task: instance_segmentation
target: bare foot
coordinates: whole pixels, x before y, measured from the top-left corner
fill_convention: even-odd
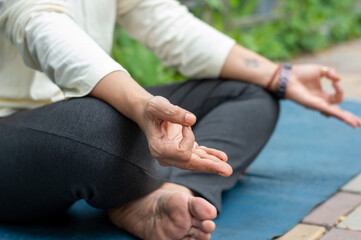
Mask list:
[[[203,198],[192,196],[191,191],[186,188],[176,184],[166,183],[161,188],[142,198],[127,204],[119,208],[109,210],[108,214],[112,222],[118,227],[122,228],[139,237],[146,240],[207,240],[211,238],[211,234],[215,229],[215,223],[211,220],[216,217],[217,213],[216,208]]]

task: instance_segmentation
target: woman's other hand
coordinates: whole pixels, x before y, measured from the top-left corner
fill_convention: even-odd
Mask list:
[[[337,104],[342,102],[343,98],[343,93],[339,84],[340,78],[334,69],[324,67],[319,65],[310,64],[306,65],[294,65],[292,71],[292,76],[286,90],[286,98],[298,103],[308,108],[320,111],[323,115],[335,117],[355,128],[357,127],[361,127],[361,119],[353,114],[340,108]],[[322,89],[321,82],[323,76],[332,82],[334,93],[328,93]]]
[[[195,140],[191,127],[196,121],[196,117],[191,113],[179,107],[172,104],[166,99],[160,96],[156,96],[149,99],[145,106],[144,113],[144,120],[141,126],[148,140],[149,146],[152,156],[158,160],[161,166],[172,166],[186,170],[204,172],[215,173],[224,176],[230,176],[233,170],[227,162],[227,156],[224,152],[198,145]]]

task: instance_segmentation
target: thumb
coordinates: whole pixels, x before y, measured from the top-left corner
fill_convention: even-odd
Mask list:
[[[149,101],[147,109],[148,112],[155,117],[161,120],[168,121],[172,123],[179,124],[185,126],[189,126],[193,125],[196,121],[196,119],[195,115],[178,106],[172,104],[165,98],[158,96],[156,96]]]

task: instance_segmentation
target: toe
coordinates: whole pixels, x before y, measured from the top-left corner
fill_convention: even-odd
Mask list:
[[[214,231],[216,227],[215,223],[213,221],[209,220],[207,220],[201,221],[194,218],[192,220],[192,226],[197,228],[203,231],[203,232],[210,233]]]
[[[189,210],[193,217],[199,220],[210,220],[216,218],[217,214],[217,211],[215,207],[210,203],[204,199],[199,197],[191,197],[191,198],[189,201]]]
[[[210,233],[206,233],[197,228],[193,227],[192,227],[188,233],[188,236],[195,238],[198,240],[209,240],[211,237]]]
[[[215,223],[214,222],[210,220],[205,220],[207,221],[202,221],[202,223],[200,227],[199,227],[203,232],[210,233],[214,231],[216,227]]]

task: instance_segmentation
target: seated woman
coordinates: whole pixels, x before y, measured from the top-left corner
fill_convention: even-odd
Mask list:
[[[342,92],[338,84],[339,78],[335,71],[318,65],[279,65],[238,45],[231,39],[197,19],[175,0],[96,0],[90,1],[68,0],[0,0],[0,134],[0,222],[22,222],[55,217],[64,212],[77,200],[84,199],[94,207],[107,210],[112,223],[144,239],[209,239],[215,228],[213,220],[221,209],[221,194],[235,185],[239,177],[262,149],[271,135],[277,121],[279,109],[278,99],[284,97],[329,116],[336,117],[355,128],[361,126],[361,119],[335,105],[342,101]],[[123,67],[109,57],[115,20],[136,39],[152,50],[167,66],[177,68],[183,75],[196,80],[144,89],[137,84]],[[331,80],[335,90],[334,94],[324,92],[320,85],[321,76]]]

